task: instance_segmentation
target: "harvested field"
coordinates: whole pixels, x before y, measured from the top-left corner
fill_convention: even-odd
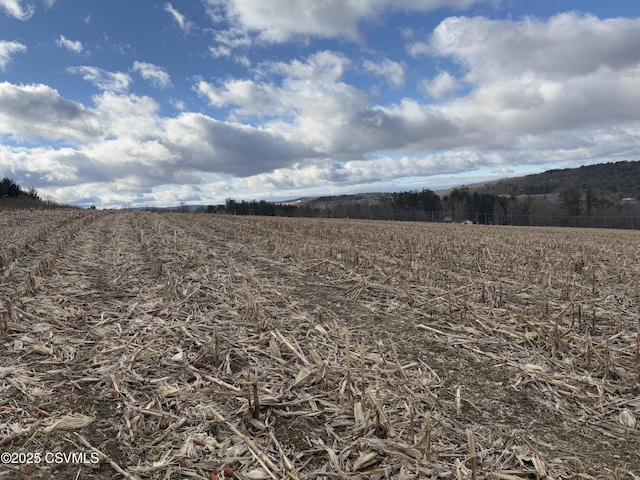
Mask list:
[[[640,232],[328,220],[64,210],[0,212],[0,451],[16,461],[0,463],[0,479],[332,479],[351,478],[384,479],[639,479],[640,470]],[[27,453],[87,453],[87,461],[27,461]]]

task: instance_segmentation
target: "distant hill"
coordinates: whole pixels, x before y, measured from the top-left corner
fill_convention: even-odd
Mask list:
[[[306,206],[313,208],[329,208],[336,207],[340,205],[358,205],[365,206],[378,205],[383,203],[391,198],[392,194],[388,193],[371,192],[371,193],[350,194],[330,196],[310,197],[306,197],[280,202],[273,203],[281,205]]]
[[[628,198],[640,199],[640,161],[622,161],[622,162],[599,164],[573,168],[549,170],[539,174],[535,174],[461,186],[437,192],[442,196],[447,195],[456,188],[464,188],[473,193],[507,196],[545,195],[555,197],[567,189],[574,188],[584,191],[591,190],[594,195],[615,202]],[[274,203],[282,205],[306,206],[314,208],[329,208],[352,205],[369,206],[388,203],[392,197],[392,193],[373,192],[347,195],[305,197]]]
[[[470,185],[468,187],[470,191],[498,195],[520,196],[525,195],[550,195],[555,196],[568,189],[575,188],[584,191],[592,191],[595,195],[615,202],[627,198],[640,199],[640,161],[622,161],[622,162],[598,164],[569,169],[554,169],[542,173]]]
[[[624,162],[594,165],[571,169],[557,169],[538,174],[456,187],[446,191],[436,192],[426,189],[389,193],[366,193],[347,195],[301,198],[280,202],[252,201],[228,199],[224,206],[206,208],[208,212],[241,215],[264,215],[351,218],[510,225],[590,227],[640,229],[640,162]]]

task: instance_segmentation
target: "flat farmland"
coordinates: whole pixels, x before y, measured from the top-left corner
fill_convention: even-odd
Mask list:
[[[640,232],[312,219],[64,210],[0,212],[0,463],[0,479],[339,479],[343,478],[382,479],[639,479],[640,469]]]

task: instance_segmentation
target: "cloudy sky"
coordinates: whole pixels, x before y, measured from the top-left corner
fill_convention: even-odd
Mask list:
[[[310,195],[445,187],[474,181],[608,161],[640,160],[640,2],[633,0],[203,0],[142,1],[0,0],[0,173],[59,201],[85,206],[113,207],[224,203],[224,199],[286,199]]]

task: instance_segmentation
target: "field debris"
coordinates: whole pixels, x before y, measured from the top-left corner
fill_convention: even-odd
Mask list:
[[[439,478],[447,480],[604,479],[638,480],[640,469],[640,263],[640,232],[628,231],[496,227],[317,219],[262,218],[196,214],[49,210],[0,211],[0,452],[92,452],[100,458],[98,464],[0,464],[0,479],[174,479],[386,479]]]

